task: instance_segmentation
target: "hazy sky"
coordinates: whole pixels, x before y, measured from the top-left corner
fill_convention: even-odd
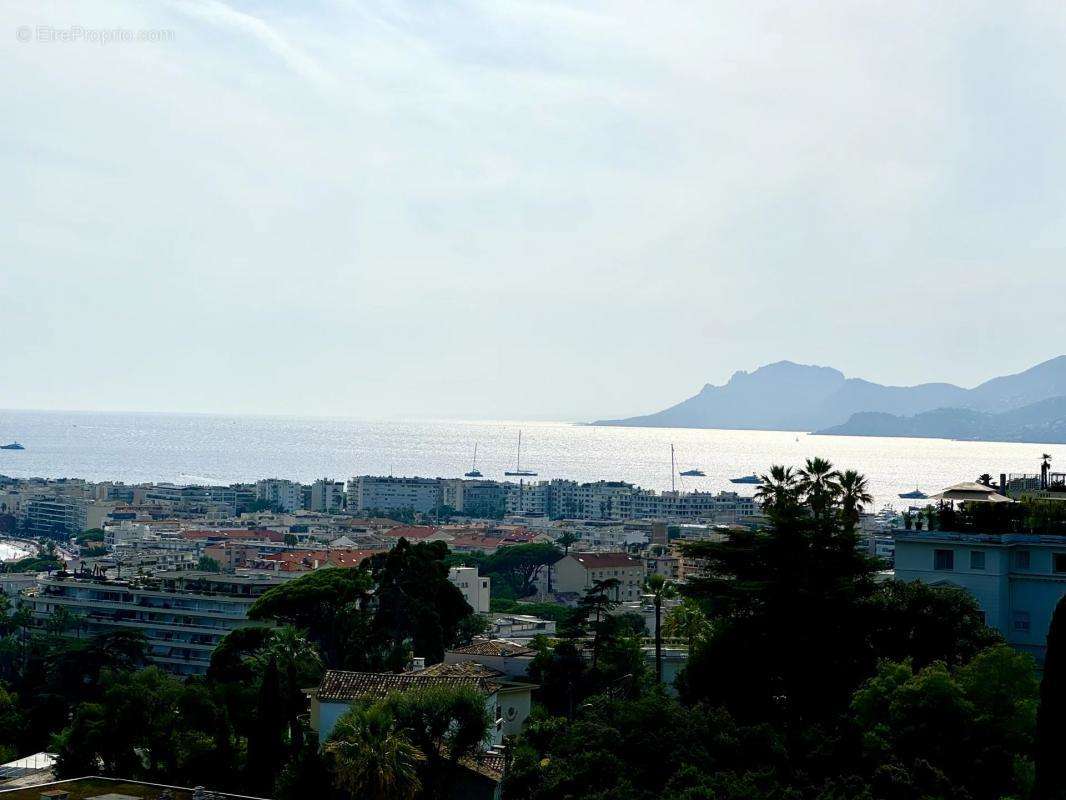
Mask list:
[[[0,407],[331,414],[360,417],[593,418],[657,410],[739,370],[786,357],[885,382],[952,381],[968,385],[1066,351],[1066,3],[861,3],[442,1],[98,3],[6,0],[0,7],[0,343]],[[171,42],[90,42],[89,30],[170,30]],[[80,41],[38,41],[38,26],[85,30]]]

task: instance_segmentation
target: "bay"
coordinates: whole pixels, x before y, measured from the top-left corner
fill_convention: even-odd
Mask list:
[[[371,420],[277,416],[237,416],[145,413],[0,411],[0,443],[17,440],[27,447],[21,451],[0,450],[0,474],[16,477],[75,477],[93,480],[224,484],[274,476],[308,482],[324,477],[344,480],[358,474],[457,477],[470,469],[474,445],[478,442],[478,467],[486,478],[503,480],[503,470],[515,467],[518,432],[523,431],[522,466],[538,472],[537,480],[569,478],[581,481],[624,480],[655,490],[670,489],[670,444],[675,444],[678,471],[696,467],[707,473],[705,478],[676,479],[678,489],[751,493],[754,487],[729,484],[729,478],[766,470],[773,462],[799,466],[807,456],[826,456],[839,468],[855,468],[867,475],[878,507],[888,502],[904,507],[897,493],[920,487],[929,494],[955,482],[973,480],[982,473],[1038,472],[1041,453],[1055,451],[1052,445],[869,437],[813,436],[802,432],[590,427],[566,422],[521,421]]]

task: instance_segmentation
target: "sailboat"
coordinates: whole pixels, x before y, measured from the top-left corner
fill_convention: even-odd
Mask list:
[[[534,471],[526,470],[521,469],[521,445],[522,433],[520,429],[518,440],[518,445],[516,469],[511,471],[505,471],[504,476],[524,477],[535,476],[538,474]]]
[[[470,471],[464,473],[464,477],[473,478],[479,478],[483,477],[482,473],[476,468],[476,462],[478,445],[476,442],[475,444],[472,467]]]

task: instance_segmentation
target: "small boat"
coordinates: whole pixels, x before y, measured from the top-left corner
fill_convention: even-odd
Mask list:
[[[764,483],[758,475],[753,473],[753,474],[737,478],[730,479],[731,483],[735,484],[758,485]]]
[[[705,477],[705,473],[699,469],[690,469],[683,471],[679,472],[679,475],[686,477]]]
[[[921,491],[916,487],[915,491],[904,493],[900,493],[898,496],[902,499],[928,499],[928,495]]]
[[[519,431],[516,469],[511,471],[505,471],[504,476],[523,477],[530,477],[538,475],[535,471],[525,470],[521,469],[521,464],[520,460],[521,456],[521,443],[522,433]]]
[[[5,450],[24,450],[25,448],[23,445],[17,442],[13,442],[8,444],[0,446],[0,449]]]
[[[478,446],[476,442],[475,444],[472,467],[470,471],[464,473],[464,477],[473,478],[482,478],[483,476],[481,472],[476,467],[477,448]]]

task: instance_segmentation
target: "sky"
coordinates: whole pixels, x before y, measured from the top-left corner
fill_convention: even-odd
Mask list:
[[[976,2],[805,3],[512,0],[291,2],[8,0],[0,6],[0,408],[303,414],[366,418],[591,419],[657,411],[741,370],[783,359],[834,366],[850,375],[899,385],[941,379],[969,386],[1066,352],[1066,3]],[[115,28],[143,41],[104,41]]]

